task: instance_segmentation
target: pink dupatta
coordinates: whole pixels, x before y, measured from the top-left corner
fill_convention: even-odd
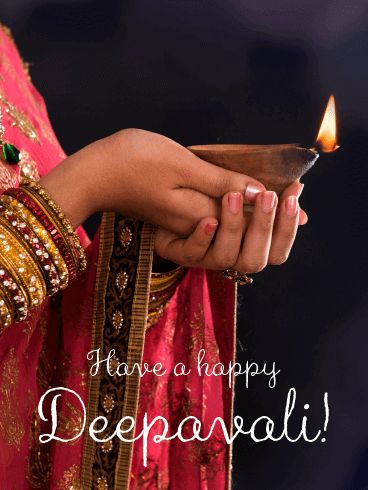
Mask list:
[[[110,443],[95,444],[88,435],[88,426],[82,435],[69,443],[53,442],[41,445],[39,435],[50,431],[50,423],[41,421],[36,408],[40,398],[51,387],[66,387],[78,393],[87,409],[87,423],[100,414],[116,421],[125,414],[136,414],[137,426],[136,435],[141,429],[145,412],[150,420],[161,415],[169,421],[171,434],[175,432],[181,420],[191,414],[202,422],[203,435],[207,433],[215,418],[222,417],[231,433],[233,392],[226,377],[199,376],[196,369],[198,354],[203,348],[210,366],[220,361],[227,366],[234,357],[235,290],[233,285],[218,274],[201,270],[189,270],[179,286],[159,322],[146,331],[146,317],[153,243],[153,228],[121,216],[106,214],[101,229],[90,245],[83,230],[78,230],[87,248],[89,266],[84,274],[62,294],[52,298],[22,323],[15,323],[2,334],[0,341],[0,488],[28,489],[32,488],[73,489],[167,489],[178,490],[182,488],[222,490],[230,488],[230,450],[218,425],[209,441],[184,443],[177,440],[156,444],[151,437],[154,431],[160,432],[159,424],[152,432],[148,444],[148,464],[144,467],[142,455],[142,439],[133,444],[124,444],[115,439]],[[8,30],[2,26],[0,30],[0,94],[2,104],[8,109],[5,119],[7,140],[25,152],[36,166],[41,177],[65,157],[52,130],[42,98],[33,86]],[[90,377],[87,353],[99,347],[106,354],[109,345],[117,345],[120,361],[135,359],[151,364],[161,362],[167,370],[166,376],[145,375],[141,380],[135,376],[131,380],[108,379],[102,374]],[[58,407],[58,436],[69,439],[81,433],[84,411],[73,395],[61,397]],[[10,173],[1,165],[2,189],[17,184],[17,172]],[[174,376],[172,370],[179,361],[192,371],[188,376]],[[121,289],[116,287],[119,272],[127,275],[127,286]],[[121,315],[123,327],[116,328],[117,312]]]

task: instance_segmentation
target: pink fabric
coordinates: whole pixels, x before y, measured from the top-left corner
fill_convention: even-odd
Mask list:
[[[94,293],[99,241],[98,234],[87,250],[89,266],[84,275],[64,292],[62,306],[62,323],[56,313],[58,298],[47,301],[24,322],[13,325],[5,331],[0,340],[0,488],[28,489],[32,488],[79,489],[83,446],[83,436],[71,444],[53,444],[51,454],[51,475],[47,474],[47,456],[43,456],[42,444],[38,455],[31,451],[38,443],[38,433],[44,430],[31,425],[41,394],[50,386],[64,386],[76,391],[87,406],[88,373],[87,354],[91,347]],[[148,412],[149,420],[160,414],[170,420],[173,431],[181,419],[191,413],[203,421],[205,434],[215,417],[223,417],[229,428],[231,416],[232,392],[226,385],[227,380],[219,377],[200,377],[194,373],[198,352],[202,348],[206,349],[208,362],[229,363],[233,356],[234,332],[234,286],[217,274],[191,269],[177,290],[160,322],[147,332],[143,359],[148,363],[162,362],[168,370],[166,378],[147,376],[141,382],[138,425],[142,424],[142,413]],[[149,442],[149,467],[143,468],[141,441],[135,445],[132,466],[131,489],[180,489],[184,488],[220,490],[227,488],[227,448],[218,429],[208,443],[181,443],[177,441],[158,445]],[[0,92],[13,104],[28,117],[36,129],[38,140],[33,142],[17,127],[11,127],[10,117],[5,117],[6,139],[20,149],[26,150],[37,164],[41,175],[47,173],[65,157],[50,125],[43,99],[28,80],[15,46],[0,28]],[[65,423],[63,429],[70,436],[81,415],[80,407],[76,410],[64,400],[58,409],[71,424]],[[176,362],[183,362],[194,372],[186,377],[174,377],[170,371]],[[2,188],[6,187],[6,171],[2,165]],[[38,477],[35,482],[31,470],[36,464]],[[86,235],[80,230],[84,244],[89,244]]]
[[[75,389],[86,402],[86,385],[81,386],[81,373],[87,370],[86,353],[90,350],[91,340],[92,306],[98,247],[98,235],[87,251],[89,267],[85,274],[64,293],[63,308],[64,321],[61,328],[52,306],[58,299],[47,300],[41,308],[35,311],[23,322],[14,324],[4,332],[0,340],[0,488],[43,488],[47,481],[33,482],[29,480],[30,449],[37,440],[32,435],[32,418],[43,390],[38,380],[46,373],[37,372],[41,352],[44,348],[50,366],[43,365],[39,371],[54,370],[48,380],[55,386],[68,386]],[[5,138],[19,149],[27,152],[36,163],[40,176],[45,174],[66,157],[51,128],[43,99],[28,79],[16,47],[9,37],[0,28],[0,93],[28,118],[36,130],[37,139],[33,140],[26,136],[18,126],[12,126],[13,119],[4,113]],[[63,475],[69,465],[78,464],[78,478],[83,444],[83,437],[75,445],[60,445],[54,452],[50,488],[58,488],[56,480],[62,481]],[[9,171],[0,161],[0,186],[4,189],[18,184],[18,168],[13,166]],[[89,239],[81,227],[78,231],[85,248],[89,245]]]
[[[231,422],[232,391],[228,386],[226,377],[200,376],[197,368],[199,351],[205,348],[206,355],[203,360],[211,367],[220,362],[226,366],[233,360],[234,342],[234,319],[235,297],[233,284],[220,277],[218,273],[206,272],[200,269],[191,269],[187,274],[170,303],[168,310],[158,324],[147,332],[143,360],[151,366],[160,361],[168,372],[162,377],[150,374],[142,378],[139,408],[137,434],[142,431],[142,416],[147,412],[149,424],[156,416],[165,417],[170,423],[171,434],[175,433],[180,422],[189,415],[194,416],[202,422],[203,426],[202,436],[207,435],[215,417],[222,417],[229,429]],[[148,467],[142,465],[142,438],[135,443],[132,470],[131,489],[162,489],[179,490],[185,488],[196,490],[219,490],[227,488],[228,456],[229,447],[225,443],[222,431],[217,424],[212,436],[207,442],[182,442],[176,439],[158,444],[150,440],[148,450]],[[182,362],[190,373],[186,376],[174,376],[174,366]],[[156,424],[157,434],[162,433],[162,424]],[[190,438],[192,431],[188,430],[186,437]]]

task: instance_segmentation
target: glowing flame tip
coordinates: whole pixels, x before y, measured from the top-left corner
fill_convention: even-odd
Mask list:
[[[329,98],[326,109],[324,114],[319,132],[316,140],[318,144],[318,148],[323,152],[332,152],[339,148],[337,144],[337,133],[336,110],[335,98],[332,94]]]

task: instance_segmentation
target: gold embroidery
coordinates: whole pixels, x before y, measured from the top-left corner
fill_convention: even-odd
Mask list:
[[[106,454],[112,451],[113,449],[113,442],[114,441],[110,440],[103,443],[101,443],[101,451]]]
[[[33,95],[30,89],[29,79],[27,84],[24,78],[19,76],[13,64],[9,59],[4,52],[0,52],[0,63],[5,72],[12,78],[13,83],[15,83],[20,91],[27,99],[33,106],[35,110],[42,110],[42,107],[40,107],[38,102]],[[3,76],[1,79],[3,80]]]
[[[119,233],[119,240],[122,246],[125,250],[127,250],[132,240],[133,236],[132,230],[128,227],[124,227]]]
[[[109,413],[114,409],[115,405],[115,399],[113,394],[105,394],[102,404],[103,408],[106,413]]]
[[[107,479],[105,476],[99,476],[96,481],[96,490],[108,490],[108,486]]]
[[[19,369],[14,348],[11,348],[4,362],[2,372],[2,378],[0,388],[0,393],[2,394],[2,398],[0,401],[0,432],[4,440],[10,446],[14,446],[19,452],[20,450],[21,442],[24,436],[25,432],[19,413],[16,391],[19,375]]]
[[[80,481],[80,471],[77,465],[73,464],[68,470],[64,471],[62,479],[57,483],[57,490],[83,490]]]
[[[67,400],[63,409],[59,415],[58,428],[58,437],[65,439],[72,439],[80,434],[81,430],[83,426],[83,413],[74,406],[69,400]],[[78,438],[76,440],[68,442],[67,444],[72,445],[78,442]]]
[[[118,357],[114,354],[115,355],[110,356],[109,363],[109,368],[111,372],[115,375],[120,364],[120,361]]]
[[[123,291],[126,287],[128,283],[128,275],[125,271],[121,271],[119,272],[118,272],[115,279],[115,283],[120,293],[124,292]]]
[[[105,277],[98,268],[94,308],[95,318],[93,333],[93,346],[101,347],[105,353],[115,349],[116,355],[110,359],[110,371],[115,372],[119,364],[119,359],[131,365],[141,362],[148,303],[148,289],[153,251],[153,226],[144,225],[131,219],[113,215],[114,221],[104,219],[99,260],[99,268],[103,262],[108,273]],[[103,372],[98,377],[89,377],[92,381],[89,386],[88,420],[102,414],[109,420],[109,426],[114,427],[119,420],[125,416],[135,416],[138,399],[139,376],[129,380]],[[110,488],[128,489],[129,484],[132,446],[129,442],[123,452],[121,443],[105,448],[110,450],[106,455],[101,447],[91,443],[91,438],[85,438],[82,478],[83,488],[99,488],[103,490]],[[120,271],[126,271],[128,275],[128,284],[121,294],[116,284],[116,276]],[[112,321],[113,313],[118,310],[122,312],[124,319],[124,325],[117,334]],[[111,400],[103,406],[105,394],[109,395],[114,394],[114,407],[108,414],[104,408],[111,409]],[[121,242],[121,232],[125,229],[131,230],[132,238],[129,244],[129,232]]]
[[[113,312],[112,319],[112,323],[116,331],[119,331],[123,325],[124,321],[123,315],[121,311],[117,310]]]
[[[20,168],[20,172],[21,182],[23,178],[37,181],[40,179],[40,175],[39,175],[36,162],[32,159],[28,152],[21,150],[21,159],[17,166]]]
[[[41,432],[40,426],[41,422],[36,408],[33,413],[30,436],[30,454],[28,462],[28,472],[27,479],[32,489],[42,489],[47,488],[51,472],[51,468],[49,450],[49,444],[41,444],[39,441],[39,436]]]
[[[54,367],[51,363],[47,354],[46,342],[47,328],[47,320],[43,317],[39,324],[43,339],[42,347],[39,355],[37,369],[36,374],[36,378],[38,385],[42,391],[46,391],[51,385],[52,380],[54,373]]]
[[[5,111],[12,121],[12,127],[16,127],[28,138],[33,141],[39,142],[38,136],[33,124],[27,115],[18,109],[16,107],[14,104],[10,103],[4,95],[0,93],[0,101],[5,107]]]

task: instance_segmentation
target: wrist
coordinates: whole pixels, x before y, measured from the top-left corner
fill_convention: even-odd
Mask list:
[[[40,184],[46,189],[55,201],[61,208],[72,224],[74,228],[78,227],[91,215],[95,212],[94,208],[96,200],[94,191],[93,180],[89,174],[85,172],[85,164],[83,156],[79,159],[79,152],[66,159],[40,180]]]

